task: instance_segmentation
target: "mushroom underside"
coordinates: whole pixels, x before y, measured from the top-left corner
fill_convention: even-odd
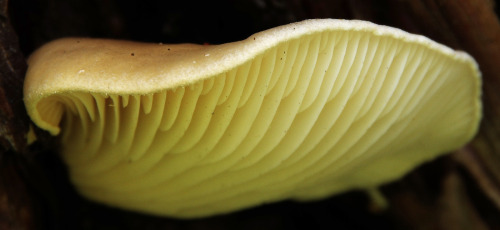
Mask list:
[[[188,218],[219,214],[261,204],[285,199],[312,200],[349,190],[373,187],[398,178],[421,163],[464,145],[476,132],[479,115],[479,75],[472,59],[459,58],[421,43],[373,33],[369,31],[333,31],[312,32],[296,38],[280,42],[227,71],[182,86],[141,94],[119,94],[73,90],[49,95],[40,99],[34,107],[43,121],[61,127],[61,154],[69,169],[71,180],[82,194],[90,199],[123,208],[159,215]]]

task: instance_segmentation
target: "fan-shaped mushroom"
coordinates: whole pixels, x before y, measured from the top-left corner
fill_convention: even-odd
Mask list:
[[[60,134],[61,154],[69,169],[71,180],[81,193],[90,199],[123,208],[159,215],[189,218],[223,213],[264,203],[286,199],[308,200],[321,198],[351,189],[373,187],[399,178],[418,165],[464,145],[476,132],[480,115],[480,74],[474,60],[467,54],[455,51],[421,36],[409,34],[400,30],[361,21],[333,20],[307,20],[254,34],[245,40],[228,44],[204,46],[187,44],[174,45],[141,43],[100,39],[72,38],[57,40],[42,47],[31,56],[25,84],[26,108],[34,123],[54,135]]]

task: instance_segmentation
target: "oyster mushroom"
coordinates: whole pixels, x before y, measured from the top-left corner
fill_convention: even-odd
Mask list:
[[[400,30],[361,21],[323,19],[303,21],[260,32],[242,41],[227,44],[206,46],[188,44],[170,45],[99,39],[77,38],[60,39],[43,46],[30,57],[24,92],[26,108],[34,123],[54,135],[60,135],[60,153],[68,167],[71,180],[81,194],[90,199],[113,206],[151,214],[185,218],[209,216],[285,199],[307,200],[318,199],[349,190],[371,188],[397,179],[420,164],[462,146],[475,135],[480,118],[480,73],[474,60],[466,53],[455,51],[421,36],[409,34]]]

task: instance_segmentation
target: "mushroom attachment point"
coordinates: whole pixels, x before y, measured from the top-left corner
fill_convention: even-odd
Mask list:
[[[305,21],[275,28],[258,33],[245,40],[221,45],[165,44],[151,44],[101,39],[69,38],[53,41],[40,48],[30,57],[24,90],[26,108],[34,123],[54,135],[60,135],[60,153],[69,170],[71,180],[79,192],[89,199],[117,207],[158,215],[182,218],[193,218],[225,213],[262,204],[286,199],[305,200],[319,199],[353,189],[371,188],[400,178],[418,165],[465,145],[476,133],[481,115],[480,89],[481,81],[477,64],[468,54],[451,49],[418,35],[413,35],[397,29],[361,21],[323,19]]]

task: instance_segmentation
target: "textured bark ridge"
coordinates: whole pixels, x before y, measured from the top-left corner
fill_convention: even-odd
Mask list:
[[[17,36],[10,23],[7,11],[7,6],[8,0],[0,1],[0,229],[29,229],[34,228],[34,220],[35,216],[33,203],[28,190],[29,186],[22,173],[25,167],[26,147],[26,140],[27,126],[29,119],[26,115],[22,98],[22,90],[23,80],[26,69],[26,62],[18,46]]]

